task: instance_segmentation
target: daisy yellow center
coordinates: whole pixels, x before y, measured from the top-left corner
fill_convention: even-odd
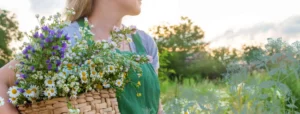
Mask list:
[[[66,72],[63,72],[64,75],[66,75]]]
[[[110,66],[110,70],[113,70],[113,68],[114,67]]]
[[[119,85],[121,85],[121,82],[119,81],[116,83]]]
[[[52,84],[52,80],[48,80],[48,84]]]
[[[17,92],[16,88],[15,90],[14,88],[12,91],[13,94],[16,94]]]
[[[101,84],[97,84],[96,88],[98,89],[102,89],[103,88]]]
[[[86,76],[86,72],[83,72],[81,73],[84,78]]]
[[[91,67],[94,68],[97,66],[94,64],[92,64]]]
[[[48,96],[50,96],[50,93],[48,93]]]
[[[68,69],[72,69],[72,64],[68,63],[70,64],[67,64]]]
[[[82,80],[86,81],[88,79],[86,78],[88,77],[84,76],[83,75]]]
[[[12,96],[11,100],[14,101],[17,99],[13,97]]]
[[[31,90],[26,90],[26,93],[29,94],[31,93]]]
[[[92,74],[95,75],[96,75],[96,71],[92,71]]]
[[[99,76],[103,76],[104,73],[103,72],[99,72]]]
[[[54,93],[54,90],[52,89],[49,91],[52,93]]]
[[[91,64],[91,60],[87,60],[89,61],[86,63]]]

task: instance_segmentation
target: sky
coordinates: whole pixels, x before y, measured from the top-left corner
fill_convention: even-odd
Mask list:
[[[267,38],[277,38],[282,37],[283,40],[290,42],[300,39],[300,13],[299,0],[143,0],[142,12],[139,16],[131,17],[127,17],[123,20],[125,25],[136,25],[138,28],[147,32],[153,26],[167,23],[172,24],[177,24],[180,20],[180,16],[186,16],[192,19],[193,22],[204,30],[205,35],[204,41],[211,42],[210,47],[214,48],[217,47],[226,46],[234,48],[239,48],[246,43],[255,45],[265,43]],[[65,0],[0,0],[0,8],[8,10],[16,13],[19,23],[21,31],[27,31],[32,29],[36,26],[37,22],[34,15],[37,14],[48,16],[47,15],[53,14],[63,9],[65,5]]]

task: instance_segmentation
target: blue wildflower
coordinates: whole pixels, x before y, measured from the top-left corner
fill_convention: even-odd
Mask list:
[[[67,34],[65,37],[66,40],[70,40],[70,38]]]
[[[61,61],[59,60],[56,61],[56,66],[60,66],[61,65]]]
[[[23,79],[26,79],[27,77],[27,75],[23,74],[22,74],[19,76]]]
[[[26,91],[24,89],[20,88],[16,89],[21,93],[24,93]]]
[[[44,40],[48,43],[52,42],[51,38],[47,38]]]
[[[34,38],[38,38],[39,37],[39,33],[37,31],[33,36]]]
[[[52,68],[52,64],[48,64],[48,70],[51,70]]]
[[[52,49],[57,50],[59,49],[59,46],[55,45],[57,46],[53,46]]]
[[[39,38],[44,39],[45,39],[44,33],[43,35],[41,32]]]
[[[15,83],[15,85],[18,85],[19,83],[18,79]]]
[[[30,69],[32,71],[34,71],[35,67],[33,66],[31,66]]]
[[[43,26],[42,29],[44,31],[49,31],[49,27],[47,26]]]

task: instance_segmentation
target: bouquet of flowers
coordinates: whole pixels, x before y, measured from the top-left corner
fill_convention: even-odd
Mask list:
[[[87,105],[95,105],[97,104],[90,103],[99,98],[109,98],[99,95],[102,93],[106,94],[108,93],[121,92],[126,84],[132,83],[138,88],[141,82],[135,83],[131,82],[129,78],[126,77],[129,70],[137,72],[141,77],[142,71],[139,65],[150,61],[149,57],[143,55],[133,54],[123,54],[118,51],[119,43],[122,41],[132,42],[131,38],[126,36],[135,32],[135,27],[127,27],[119,28],[115,27],[113,31],[111,31],[111,42],[105,41],[95,41],[93,33],[87,28],[91,27],[86,18],[84,24],[85,26],[80,28],[81,38],[75,36],[76,44],[72,46],[70,42],[71,38],[68,34],[64,34],[63,28],[69,25],[70,23],[61,19],[61,16],[58,12],[57,14],[48,18],[36,16],[41,25],[29,34],[26,34],[30,41],[30,43],[26,43],[24,44],[22,53],[15,56],[15,60],[19,61],[14,70],[16,73],[16,79],[15,86],[9,88],[8,93],[10,102],[15,105],[19,106],[21,111],[26,109],[25,104],[31,104],[33,108],[39,106],[44,107],[50,107],[47,113],[51,113],[50,109],[54,109],[58,102],[53,103],[49,106],[49,103],[53,98],[64,103],[63,106],[68,106],[69,112],[74,113],[80,111],[72,109],[79,108],[81,112],[87,111],[78,105],[74,107],[75,104],[80,104],[79,98],[84,98],[80,95],[85,94],[86,97],[95,96],[92,98],[83,100],[90,101]],[[108,100],[102,99],[101,103],[108,102]],[[116,97],[113,95],[109,94],[110,97]],[[35,110],[33,109],[27,112],[34,111]],[[69,12],[74,13],[71,9]],[[137,91],[137,97],[139,95]],[[62,111],[56,113],[62,113]],[[107,103],[108,108],[109,103]]]

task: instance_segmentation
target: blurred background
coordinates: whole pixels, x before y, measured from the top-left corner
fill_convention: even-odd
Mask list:
[[[277,109],[281,112],[297,111],[300,104],[296,99],[300,97],[300,87],[298,75],[299,71],[299,46],[297,40],[300,39],[300,0],[198,0],[143,0],[142,8],[142,12],[139,16],[131,17],[127,17],[123,20],[125,25],[134,25],[150,34],[155,40],[158,46],[160,55],[160,63],[159,76],[161,84],[161,97],[166,109],[167,113],[220,113],[214,111],[219,111],[222,113],[242,113],[244,109],[248,113],[273,113],[268,111]],[[0,0],[0,67],[12,59],[12,53],[24,42],[28,41],[21,32],[27,32],[33,29],[37,26],[36,13],[45,17],[64,10],[65,0]],[[254,92],[247,93],[247,85],[248,88],[260,86],[259,90],[251,88]],[[271,85],[275,83],[284,84],[287,88]],[[275,101],[276,106],[262,107],[269,103],[274,104]],[[263,90],[272,87],[276,88],[272,90]],[[290,52],[293,59],[287,57]],[[233,72],[233,68],[237,68],[238,72]],[[285,59],[278,59],[278,57],[286,57]],[[291,52],[288,47],[294,48]],[[293,63],[287,64],[292,59]],[[293,76],[286,79],[285,76]],[[266,86],[261,87],[261,85],[270,85]],[[276,80],[273,80],[275,74]],[[267,81],[272,83],[263,83]],[[244,90],[243,94],[240,93]]]

